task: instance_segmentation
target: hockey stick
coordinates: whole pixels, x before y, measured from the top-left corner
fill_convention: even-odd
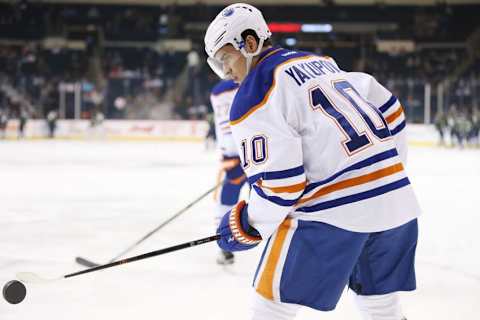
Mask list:
[[[125,264],[153,257],[175,251],[203,244],[214,241],[220,239],[220,235],[213,235],[208,237],[184,243],[166,248],[158,250],[135,256],[114,262],[109,263],[80,271],[72,273],[55,278],[45,278],[38,275],[34,273],[28,272],[21,272],[17,273],[17,279],[26,283],[46,283],[50,282],[64,279],[76,276],[109,268],[120,265]]]
[[[204,198],[213,191],[220,186],[221,182],[216,185],[207,191],[178,212],[168,219],[152,230],[143,237],[123,251],[109,261],[107,263],[111,263],[117,260],[131,250],[147,239],[159,230],[168,224],[190,208]],[[85,258],[77,256],[74,260],[79,264],[90,268],[99,266],[101,265]]]

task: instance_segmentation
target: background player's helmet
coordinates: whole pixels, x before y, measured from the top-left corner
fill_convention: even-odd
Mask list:
[[[265,21],[261,12],[256,8],[248,4],[240,3],[236,3],[224,8],[211,23],[208,28],[205,37],[205,49],[209,57],[207,61],[214,72],[221,78],[225,78],[222,65],[219,61],[213,58],[219,49],[228,44],[234,45],[232,46],[241,52],[247,58],[247,73],[251,62],[252,57],[258,55],[261,51],[265,40],[271,37],[271,33]],[[253,53],[248,53],[245,49],[244,39],[243,41],[241,34],[248,29],[254,30],[259,39],[259,43],[257,51]]]

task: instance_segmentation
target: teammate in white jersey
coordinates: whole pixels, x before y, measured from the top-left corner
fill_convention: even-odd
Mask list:
[[[223,80],[216,84],[212,89],[210,99],[214,114],[215,129],[217,140],[217,146],[222,155],[221,169],[221,173],[224,174],[221,190],[216,197],[217,205],[214,222],[217,228],[221,220],[225,213],[231,210],[234,205],[238,202],[241,189],[246,182],[246,178],[241,166],[240,160],[233,138],[229,121],[229,114],[232,103],[239,85],[231,80]],[[217,259],[217,263],[223,265],[234,263],[234,255],[229,251],[222,250]]]
[[[410,291],[416,288],[414,261],[418,230],[417,220],[420,210],[405,170],[406,149],[404,133],[405,119],[401,105],[395,97],[372,77],[363,73],[342,72],[333,59],[309,53],[272,47],[269,42],[271,34],[261,12],[248,4],[233,4],[223,9],[207,29],[205,42],[209,65],[220,76],[241,83],[230,111],[230,123],[235,141],[241,157],[243,168],[253,189],[248,202],[241,201],[223,217],[218,232],[222,236],[218,243],[223,250],[237,251],[253,248],[262,240],[267,241],[254,278],[255,295],[252,319],[293,319],[300,305],[324,311],[333,310],[347,284],[355,292],[360,312],[365,320],[399,320],[404,319],[397,296],[397,291]]]

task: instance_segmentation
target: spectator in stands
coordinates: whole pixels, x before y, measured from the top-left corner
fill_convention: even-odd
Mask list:
[[[172,49],[168,49],[161,57],[162,62],[163,60],[163,67],[164,65],[163,73],[165,82],[166,90],[168,90],[173,84],[174,80],[177,75],[176,72],[175,67],[177,63],[174,51]]]
[[[201,61],[203,52],[196,48],[198,53],[190,52],[185,60],[185,54],[167,46],[161,54],[154,48],[121,47],[107,45],[114,41],[155,43],[159,40],[177,37],[195,39],[194,34],[183,27],[190,23],[200,23],[216,9],[201,2],[191,6],[165,5],[150,9],[132,2],[126,7],[111,5],[75,5],[57,6],[52,4],[30,5],[30,1],[0,1],[0,21],[2,37],[6,39],[0,46],[0,79],[5,75],[10,85],[24,98],[28,95],[30,100],[48,110],[59,106],[58,82],[74,82],[93,76],[98,79],[105,79],[107,92],[111,92],[110,79],[131,77],[156,78],[163,83],[158,100],[164,99],[172,110],[182,110],[176,114],[185,119],[192,115],[197,118],[208,99],[208,93],[213,84],[206,81],[202,75],[198,76],[197,85],[190,85],[187,92],[174,92],[177,86],[173,87],[185,64],[193,71],[199,54]],[[454,73],[454,69],[468,61],[467,56],[475,58],[477,63],[468,69],[472,77],[458,81],[458,86],[444,94],[454,96],[444,101],[452,101],[456,98],[458,104],[473,104],[480,99],[479,75],[480,71],[479,32],[469,34],[479,26],[474,19],[466,19],[474,10],[454,9],[453,14],[440,11],[435,6],[427,7],[420,6],[418,10],[399,13],[395,7],[386,6],[380,11],[396,13],[386,15],[385,19],[398,24],[398,30],[372,36],[331,33],[324,54],[335,48],[337,57],[342,52],[340,62],[353,65],[353,60],[361,56],[356,70],[370,72],[377,78],[386,82],[388,88],[404,99],[408,95],[414,97],[406,104],[409,121],[423,121],[423,91],[417,90],[427,82],[431,84],[433,93],[438,83]],[[377,50],[377,40],[393,35],[418,42],[448,39],[463,44],[450,49],[448,41],[441,47],[415,46],[412,52],[402,52],[392,49],[389,53]],[[82,41],[88,50],[75,49],[59,44],[54,49],[51,42],[41,40],[62,35],[68,40]],[[106,117],[139,116],[136,108],[130,108],[131,113],[115,112],[112,98],[105,102]],[[114,96],[137,96],[135,80],[129,80],[124,83],[123,90]],[[366,14],[354,9],[348,14],[353,21],[366,20],[377,9],[373,7]],[[51,87],[51,96],[47,104],[39,98],[42,87]],[[357,49],[342,49],[338,45],[345,40],[356,45]],[[439,23],[442,19],[455,16],[455,21],[464,21],[466,26],[448,20],[444,23]],[[82,32],[65,32],[72,25]],[[9,114],[15,116],[19,113],[16,106]],[[87,51],[98,53],[93,60]],[[178,88],[184,88],[184,81],[178,81]],[[97,62],[104,66],[103,70],[97,70]],[[104,29],[101,33],[83,31]],[[416,79],[414,85],[408,83],[407,79]],[[28,11],[18,10],[24,6],[28,7]],[[326,6],[324,10],[339,10]],[[43,115],[43,111],[36,110],[36,114]],[[171,94],[166,94],[168,89],[173,89]],[[191,106],[201,106],[190,111]],[[68,111],[70,102],[66,101]],[[475,133],[475,125],[471,134]]]
[[[207,110],[207,108],[203,99],[204,95],[202,91],[201,68],[200,60],[198,52],[194,48],[187,54],[187,66],[188,80],[185,97],[186,96],[189,103],[189,109],[188,111],[192,119],[200,119],[205,117]]]

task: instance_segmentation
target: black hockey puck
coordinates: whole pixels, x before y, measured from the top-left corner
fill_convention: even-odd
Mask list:
[[[21,282],[16,280],[11,280],[4,285],[3,290],[3,296],[8,303],[13,304],[17,304],[23,301],[26,296],[26,289],[25,285]]]

